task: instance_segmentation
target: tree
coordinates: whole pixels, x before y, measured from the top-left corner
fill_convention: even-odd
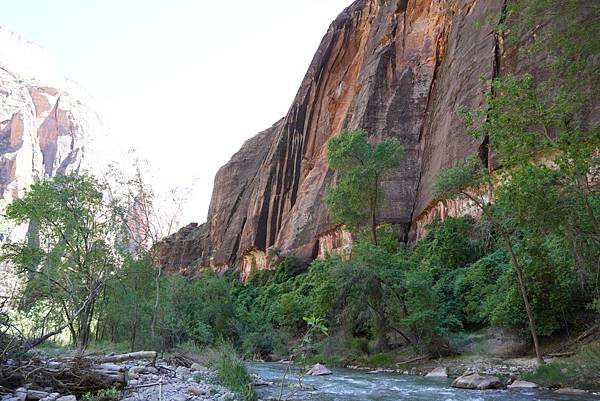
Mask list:
[[[114,201],[109,201],[103,192],[106,187],[90,175],[63,175],[33,184],[25,196],[9,205],[6,211],[6,218],[17,224],[29,224],[29,238],[19,242],[3,244],[2,258],[11,262],[26,283],[26,293],[33,303],[44,304],[50,309],[61,310],[62,323],[54,330],[31,342],[36,345],[68,327],[79,349],[84,350],[90,340],[90,332],[97,298],[117,270],[120,257],[116,250],[123,226],[123,210]]]
[[[517,276],[520,291],[528,318],[530,330],[538,362],[543,364],[543,360],[539,346],[536,322],[531,306],[523,269],[518,260],[513,241],[513,233],[507,227],[511,221],[500,219],[493,204],[486,200],[482,190],[491,180],[487,170],[474,155],[462,163],[457,163],[452,167],[442,171],[435,179],[433,187],[433,195],[439,200],[462,198],[471,202],[480,209],[496,230],[503,240],[510,258],[511,264]]]
[[[369,226],[373,244],[378,245],[377,230],[377,212],[383,200],[383,192],[381,184],[386,171],[399,165],[403,152],[401,145],[392,140],[383,140],[373,147],[368,141],[368,134],[364,131],[354,131],[344,130],[339,136],[332,138],[328,146],[328,159],[330,167],[339,174],[339,181],[337,186],[328,190],[326,197],[326,202],[334,220],[338,223],[344,224],[351,230],[355,231],[365,226]]]

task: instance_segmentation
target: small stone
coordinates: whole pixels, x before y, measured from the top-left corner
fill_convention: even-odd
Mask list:
[[[129,371],[130,373],[137,374],[143,374],[148,372],[147,367],[145,366],[133,366]]]
[[[206,371],[206,368],[201,365],[197,363],[193,363],[190,368],[193,371],[199,372],[200,371]]]
[[[176,370],[176,375],[181,378],[187,378],[190,374],[190,370],[187,368],[182,366],[178,366]]]
[[[14,397],[15,401],[25,401],[27,397],[27,389],[22,387],[15,390],[15,392]]]
[[[200,396],[201,395],[207,395],[210,393],[209,390],[203,387],[195,386],[188,388],[188,391],[192,394]]]
[[[425,375],[425,377],[432,378],[446,378],[448,377],[447,370],[445,367],[437,367],[430,372]]]
[[[56,401],[60,396],[60,394],[58,393],[51,393],[46,397],[40,400],[41,401]]]
[[[73,395],[67,395],[69,396],[64,396],[57,399],[56,401],[77,401],[76,397]]]

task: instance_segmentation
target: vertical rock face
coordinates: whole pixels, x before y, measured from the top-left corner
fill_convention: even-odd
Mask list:
[[[0,197],[5,204],[21,195],[34,182],[44,177],[53,176],[58,173],[77,171],[83,167],[85,150],[91,146],[92,138],[102,133],[102,125],[96,114],[89,105],[89,101],[83,90],[74,83],[65,79],[47,54],[38,46],[5,29],[0,26]]]
[[[193,256],[185,256],[184,260],[194,260],[196,267],[220,268],[249,264],[241,262],[246,254],[252,254],[254,263],[269,260],[256,254],[274,249],[283,254],[292,253],[307,259],[315,258],[339,242],[347,246],[343,232],[332,234],[336,228],[330,220],[323,199],[326,189],[334,183],[335,177],[327,166],[326,151],[328,140],[345,128],[367,130],[375,141],[391,137],[404,145],[405,155],[401,167],[389,174],[385,181],[386,205],[381,208],[380,221],[398,224],[405,239],[418,233],[419,222],[427,221],[438,209],[431,195],[432,179],[440,169],[478,150],[481,143],[465,135],[462,120],[454,111],[461,105],[476,107],[482,105],[485,86],[480,77],[491,77],[495,70],[497,47],[492,28],[498,23],[503,5],[502,0],[467,0],[445,1],[415,0],[358,0],[342,12],[329,28],[317,51],[288,114],[272,127],[246,142],[242,148],[217,174],[207,223],[195,236],[186,238],[187,244],[173,248],[163,246],[164,265],[173,268],[183,267],[172,263],[171,249],[187,249]]]
[[[5,29],[0,26],[0,210],[16,198],[21,196],[31,184],[45,177],[50,177],[60,173],[77,172],[96,164],[87,155],[95,140],[103,134],[103,127],[97,115],[89,105],[90,101],[82,89],[62,76],[49,56],[38,46]],[[5,264],[0,264],[0,296],[6,296],[18,284],[11,268]],[[0,240],[25,238],[27,227],[8,227],[1,225],[0,230]]]

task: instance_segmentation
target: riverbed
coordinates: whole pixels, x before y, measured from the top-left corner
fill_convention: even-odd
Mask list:
[[[433,379],[417,376],[385,373],[367,374],[366,372],[348,369],[331,369],[333,374],[329,376],[305,376],[300,379],[304,389],[298,389],[300,371],[296,368],[292,368],[283,381],[283,400],[347,401],[420,401],[490,401],[497,400],[520,401],[569,401],[600,400],[600,396],[590,395],[584,396],[556,394],[548,390],[486,390],[482,391],[457,389],[450,387],[451,379]],[[274,386],[261,387],[257,389],[262,399],[280,396],[282,379],[286,373],[287,365],[282,363],[254,363],[249,365],[249,370],[268,382],[273,382]]]

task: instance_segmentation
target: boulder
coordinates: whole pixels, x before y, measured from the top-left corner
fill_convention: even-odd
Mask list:
[[[446,378],[448,377],[447,370],[445,367],[437,367],[430,372],[425,375],[425,377],[432,378]]]
[[[314,376],[330,375],[333,373],[323,365],[319,363],[316,363],[305,375]]]
[[[481,375],[477,373],[471,373],[473,374],[464,375],[459,377],[452,382],[452,387],[467,389],[475,389],[479,390],[492,389],[497,389],[504,388],[504,385],[500,379],[494,376],[488,375]]]
[[[510,389],[527,389],[538,388],[539,386],[535,383],[527,381],[521,380],[515,380],[513,383],[508,386],[506,386]]]
[[[50,394],[49,392],[36,390],[29,389],[27,392],[27,400],[40,400],[45,398],[49,396]]]

